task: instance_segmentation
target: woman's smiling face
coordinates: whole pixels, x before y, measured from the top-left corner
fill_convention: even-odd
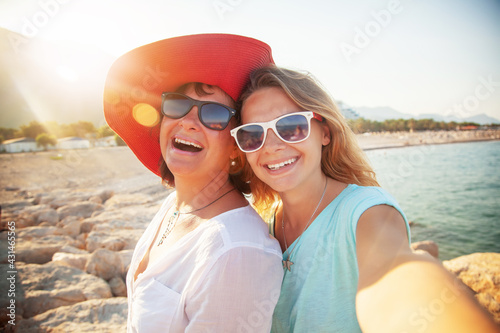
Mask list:
[[[251,153],[246,154],[248,162],[257,177],[278,192],[283,192],[300,186],[321,172],[321,158],[322,146],[330,143],[330,134],[327,127],[315,121],[311,121],[311,133],[308,139],[299,143],[284,143],[272,130],[268,130],[267,137],[261,149]],[[245,100],[242,110],[242,124],[266,122],[290,113],[304,111],[288,97],[282,89],[277,87],[268,87],[257,90]]]
[[[160,132],[160,145],[163,157],[169,169],[175,177],[184,176],[189,176],[198,177],[205,175],[213,177],[221,172],[229,169],[231,155],[235,149],[235,145],[234,141],[230,135],[230,130],[234,125],[234,120],[231,120],[230,125],[221,131],[213,130],[206,128],[200,121],[198,115],[198,107],[194,106],[184,117],[177,119],[172,119],[167,117],[163,117]],[[192,98],[197,100],[218,102],[234,108],[234,102],[220,88],[216,87],[209,88],[205,85],[204,90],[210,93],[209,95],[199,96],[191,86],[184,94]]]

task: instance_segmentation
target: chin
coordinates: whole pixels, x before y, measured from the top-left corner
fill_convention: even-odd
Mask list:
[[[264,180],[260,179],[264,182],[269,186],[275,191],[281,193],[294,189],[297,185],[296,182],[293,181],[289,179],[283,178],[285,179],[275,179],[271,181],[267,180]]]

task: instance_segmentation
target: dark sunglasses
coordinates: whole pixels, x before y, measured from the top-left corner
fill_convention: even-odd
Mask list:
[[[324,121],[323,117],[312,111],[304,111],[302,112],[297,112],[284,115],[268,122],[256,123],[251,123],[243,125],[231,130],[231,134],[235,139],[241,151],[248,153],[257,151],[263,146],[267,136],[268,129],[272,129],[277,136],[283,141],[287,143],[298,143],[307,139],[310,135],[311,119],[315,119],[319,121]]]
[[[198,106],[198,116],[201,123],[209,129],[221,131],[227,127],[231,118],[236,115],[236,110],[233,109],[223,104],[210,101],[201,101],[193,99],[183,94],[177,93],[163,92],[162,97],[161,111],[164,116],[173,119],[178,119],[187,115],[194,106]]]

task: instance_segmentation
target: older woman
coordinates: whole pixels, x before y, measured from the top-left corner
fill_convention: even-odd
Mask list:
[[[254,72],[247,90],[242,95],[242,125],[232,130],[232,134],[246,156],[251,169],[248,176],[256,206],[262,211],[271,213],[270,231],[280,242],[283,253],[284,278],[280,297],[274,313],[272,332],[493,332],[497,330],[489,317],[479,308],[470,295],[437,261],[428,256],[417,254],[411,251],[409,225],[400,207],[391,195],[379,187],[374,174],[341,114],[330,97],[310,75],[269,65]],[[277,198],[280,202],[278,206],[272,206]]]
[[[168,196],[137,244],[127,277],[129,303],[128,332],[208,332],[269,331],[273,310],[278,298],[282,279],[281,254],[277,241],[270,236],[266,225],[242,195],[248,191],[248,185],[242,181],[240,171],[244,162],[229,132],[237,123],[238,112],[233,108],[251,70],[272,62],[270,48],[262,42],[241,36],[218,34],[206,34],[172,38],[137,48],[119,58],[113,65],[109,73],[104,94],[106,119],[144,164],[175,191]]]

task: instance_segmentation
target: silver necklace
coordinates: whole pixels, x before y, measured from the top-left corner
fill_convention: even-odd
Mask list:
[[[157,245],[158,246],[162,245],[162,244],[167,237],[176,225],[178,219],[181,214],[191,214],[195,212],[199,211],[213,204],[229,193],[236,189],[237,188],[232,188],[232,189],[226,192],[208,204],[200,208],[187,212],[180,212],[180,210],[176,210],[173,214],[169,219],[167,223],[167,226],[162,236]]]
[[[291,272],[291,267],[294,263],[290,260],[290,258],[292,254],[302,235],[310,224],[322,201],[326,192],[328,178],[326,178],[324,189],[321,197],[314,211],[306,225],[296,241],[295,244],[288,254],[287,258],[286,260],[282,260],[283,266],[283,268],[289,269],[287,270]],[[282,229],[285,246],[285,253],[288,252],[288,247],[286,239],[285,229],[284,218],[284,207],[283,205],[282,219],[281,224],[282,222]]]

